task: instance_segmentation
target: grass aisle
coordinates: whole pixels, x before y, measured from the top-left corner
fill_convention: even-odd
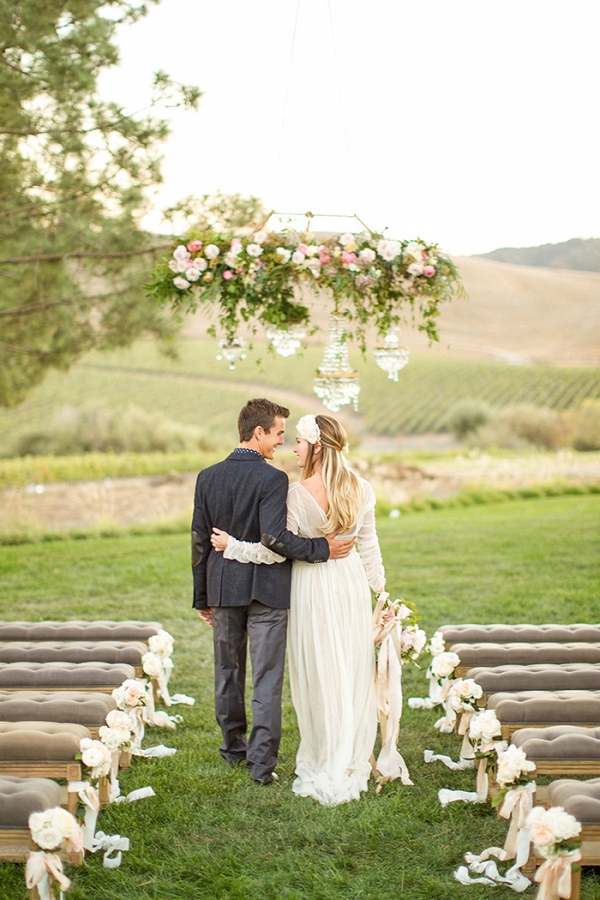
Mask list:
[[[149,741],[178,747],[177,756],[166,760],[137,760],[121,780],[124,793],[151,783],[158,797],[102,811],[98,826],[106,832],[128,835],[132,847],[118,871],[103,870],[101,857],[90,857],[75,874],[69,900],[178,900],[202,898],[241,900],[355,900],[382,896],[412,900],[475,900],[509,895],[501,888],[459,886],[451,878],[465,851],[503,843],[506,828],[488,807],[439,806],[436,794],[439,787],[472,788],[473,775],[421,763],[425,746],[456,756],[460,744],[455,737],[438,735],[431,727],[437,713],[406,710],[402,730],[402,749],[416,784],[411,788],[389,785],[377,797],[372,788],[362,801],[330,810],[294,796],[290,791],[298,736],[293,712],[286,692],[279,785],[260,788],[251,783],[243,770],[227,770],[220,762],[212,701],[212,650],[209,631],[191,614],[187,535],[151,535],[0,548],[0,619],[124,618],[159,619],[176,638],[174,688],[197,697],[195,708],[181,707],[185,721],[175,732],[152,730]],[[600,620],[599,577],[600,496],[582,496],[523,501],[380,520],[379,527],[391,594],[416,602],[428,631],[447,621],[567,622]],[[0,865],[0,900],[17,900],[26,896],[21,866]],[[584,877],[583,900],[600,897],[600,877],[591,870]],[[424,693],[424,675],[412,670],[405,679],[405,694]]]

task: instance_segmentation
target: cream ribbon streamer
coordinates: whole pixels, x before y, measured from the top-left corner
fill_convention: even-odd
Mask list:
[[[52,900],[52,881],[55,880],[59,884],[61,899],[64,891],[68,890],[72,882],[64,875],[62,861],[58,855],[44,851],[30,853],[27,859],[25,869],[25,880],[28,890],[36,887],[40,900]]]
[[[454,873],[454,877],[463,884],[480,883],[480,879],[472,879],[470,873],[481,874],[492,883],[505,883],[517,892],[522,892],[529,886],[530,882],[521,871],[522,866],[526,863],[529,857],[530,841],[529,833],[525,826],[528,815],[532,808],[536,782],[530,782],[526,785],[515,787],[508,791],[498,813],[501,818],[510,819],[510,826],[503,848],[491,847],[478,854],[467,853],[464,858],[469,867],[461,867]],[[490,858],[506,861],[514,859],[515,863],[503,876],[499,873],[496,865]]]
[[[162,744],[151,748],[143,749],[140,748],[132,749],[132,755],[139,756],[145,758],[164,758],[175,755],[177,751],[175,748],[169,748]]]
[[[110,869],[114,869],[120,866],[122,861],[122,852],[130,850],[130,843],[128,838],[117,835],[110,836],[99,830],[95,836],[93,846],[91,852],[104,851],[103,866]]]
[[[486,803],[488,791],[487,760],[485,757],[479,759],[477,765],[476,790],[472,792],[458,790],[442,789],[438,790],[438,798],[442,806],[446,806],[450,802],[462,801],[474,803]],[[453,763],[449,768],[462,769],[471,767]],[[433,760],[425,758],[426,763]],[[446,759],[452,763],[448,756]],[[432,754],[432,759],[437,755]],[[467,763],[472,761],[466,760]]]
[[[578,862],[582,858],[580,849],[566,853],[562,853],[555,857],[546,859],[535,874],[535,880],[540,886],[537,896],[537,900],[567,900],[571,897],[572,887],[572,863]]]
[[[458,762],[453,761],[450,756],[442,754],[436,754],[434,751],[425,749],[424,752],[424,762],[427,763],[438,761],[442,762],[446,767],[452,770],[458,770],[473,769],[475,765],[474,759],[459,757]]]
[[[389,595],[383,592],[379,597],[373,616],[375,646],[380,645],[375,675],[376,694],[382,746],[376,764],[372,765],[378,786],[378,792],[386,781],[400,779],[404,785],[412,785],[407,766],[397,748],[402,712],[401,649],[396,618],[392,617],[386,622],[381,621],[383,606]]]
[[[429,692],[427,697],[412,697],[408,698],[408,706],[412,709],[430,709],[442,703],[440,696],[441,690],[441,686],[429,667],[426,676],[429,682]]]
[[[83,845],[85,849],[91,851],[92,849],[97,819],[100,806],[99,793],[98,789],[89,782],[85,781],[73,781],[68,782],[67,789],[69,793],[77,793],[80,799],[85,806],[85,813],[83,825]]]
[[[135,801],[156,796],[155,792],[151,786],[148,786],[131,791],[128,795],[119,795],[114,802],[118,804],[135,802]]]

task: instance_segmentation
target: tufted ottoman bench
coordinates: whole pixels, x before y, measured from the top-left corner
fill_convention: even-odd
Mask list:
[[[484,703],[491,694],[502,692],[507,693],[529,691],[588,691],[600,690],[600,665],[582,663],[561,665],[501,666],[494,668],[482,668],[478,667],[468,670],[467,677],[475,680],[481,687],[484,693]]]
[[[502,738],[508,740],[515,731],[524,728],[539,728],[565,724],[590,727],[597,727],[600,720],[600,691],[565,691],[551,692],[537,691],[507,692],[495,693],[489,697],[487,707],[495,710],[496,715],[502,725]]]
[[[456,677],[464,677],[470,668],[479,667],[520,666],[524,665],[528,666],[544,664],[561,665],[572,663],[600,664],[600,642],[594,643],[575,642],[565,643],[548,642],[544,643],[522,643],[518,642],[500,643],[489,643],[482,642],[473,644],[465,643],[454,644],[449,648],[460,656],[461,663],[456,670]],[[2,660],[2,651],[0,646],[0,660]]]
[[[160,623],[135,620],[126,620],[122,621],[104,620],[92,621],[74,620],[72,621],[46,621],[38,622],[16,621],[0,621],[0,642],[15,641],[35,642],[42,641],[147,641],[149,637],[159,632],[163,628]]]
[[[135,679],[135,668],[126,664],[95,662],[78,663],[60,662],[39,663],[35,662],[18,662],[16,663],[0,663],[0,691],[43,690],[51,690],[90,691],[108,693],[118,687],[127,679]]]
[[[24,778],[0,775],[0,860],[14,862],[23,862],[34,845],[31,840],[28,824],[29,815],[34,812],[41,812],[60,805],[60,788],[54,781],[38,778]],[[66,856],[72,863],[79,864],[83,861],[83,852]]]
[[[15,722],[28,721],[64,723],[83,725],[89,729],[93,737],[97,739],[99,727],[105,724],[106,715],[118,707],[110,695],[103,693],[68,691],[22,691],[14,692],[0,691],[0,722]]]
[[[575,642],[600,643],[600,624],[585,624],[557,625],[553,624],[539,625],[520,624],[516,625],[494,624],[487,625],[473,624],[444,625],[438,631],[442,633],[448,649],[452,644],[461,643],[543,643],[547,642],[558,643],[571,643]],[[4,640],[1,635],[0,630],[0,640]]]
[[[17,776],[23,778],[37,778],[64,779],[68,781],[79,781],[82,777],[82,765],[74,756],[79,752],[81,739],[91,737],[90,731],[84,726],[66,723],[42,722],[0,722],[0,775]],[[66,792],[66,796],[62,796],[62,805],[66,805],[70,812],[75,813],[77,805],[77,794],[72,792]]]
[[[130,665],[136,667],[136,677],[142,676],[142,657],[148,650],[148,645],[140,641],[43,641],[39,642],[23,641],[0,642],[0,663],[31,662],[43,663],[58,662],[80,663],[99,662]]]
[[[558,780],[548,785],[548,806],[561,806],[578,820],[583,826],[579,838],[582,842],[580,866],[600,866],[600,777],[584,781],[565,779]],[[571,900],[580,900],[581,868],[573,872],[572,883]],[[542,862],[540,857],[536,862]]]
[[[600,775],[600,727],[588,728],[578,726],[558,725],[539,729],[523,728],[513,734],[511,742],[523,749],[529,759],[536,763],[537,775]]]

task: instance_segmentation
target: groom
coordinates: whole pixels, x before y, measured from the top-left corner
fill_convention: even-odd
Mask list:
[[[281,703],[291,576],[291,559],[315,564],[347,556],[355,541],[336,541],[333,536],[311,539],[299,537],[286,529],[287,474],[266,464],[284,440],[285,422],[290,410],[266,399],[253,399],[241,410],[238,420],[240,444],[225,460],[200,472],[197,480],[192,528],[192,561],[194,585],[194,605],[202,620],[214,628],[215,697],[216,717],[224,736],[219,751],[227,763],[246,762],[253,780],[261,784],[268,784],[277,779],[274,772],[281,735]],[[210,541],[213,527],[220,528],[240,540],[263,544],[287,559],[272,565],[242,564],[213,551]],[[248,740],[244,695],[248,641],[250,648],[253,688],[252,707],[252,729]]]

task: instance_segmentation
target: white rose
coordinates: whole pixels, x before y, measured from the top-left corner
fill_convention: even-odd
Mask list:
[[[258,243],[252,243],[247,245],[246,251],[249,255],[256,258],[263,254],[263,249]]]
[[[181,290],[184,290],[190,287],[190,282],[185,278],[181,276],[177,276],[173,281],[174,286]]]
[[[200,272],[196,267],[191,267],[186,270],[186,276],[189,282],[197,281],[200,276]]]
[[[208,266],[206,259],[200,257],[195,259],[194,263],[194,267],[198,269],[198,270],[202,272],[206,270]]]
[[[117,749],[130,741],[131,737],[129,728],[102,726],[99,729],[99,733],[100,739],[105,746],[111,750]]]
[[[176,259],[171,259],[168,263],[168,267],[172,272],[177,273],[180,271],[179,267],[179,263]]]
[[[142,665],[144,673],[151,677],[158,677],[163,673],[163,668],[161,660],[159,656],[152,652],[147,652],[142,657]]]
[[[547,812],[547,817],[554,833],[556,842],[569,840],[577,836],[580,833],[582,825],[572,815],[568,813],[561,807],[552,807]]]
[[[262,244],[267,238],[268,234],[265,230],[261,230],[256,232],[254,236],[254,241],[258,244]]]
[[[288,249],[280,247],[281,248],[277,248],[276,253],[281,259],[281,263],[287,263],[291,257],[291,253]]]
[[[93,769],[102,766],[107,763],[110,764],[110,754],[106,746],[100,741],[91,741],[89,746],[84,748],[80,748],[82,752],[81,757],[83,764]]]
[[[461,695],[463,699],[477,699],[481,698],[483,691],[480,685],[475,682],[474,679],[463,679],[461,687]]]
[[[307,248],[307,255],[310,257],[315,256],[321,250],[320,246],[316,245],[309,245]]]
[[[354,234],[350,233],[346,233],[342,235],[338,238],[340,244],[345,247],[349,244],[354,244],[356,239]]]
[[[444,652],[445,652],[445,642],[442,631],[435,632],[430,641],[429,647],[429,651],[432,656],[437,656]]]
[[[33,841],[41,848],[47,850],[51,850],[58,849],[63,842],[64,838],[61,830],[53,815],[56,811],[54,808],[43,812],[32,813],[29,818],[28,822]]]
[[[319,260],[314,258],[307,261],[307,266],[315,278],[317,278],[321,275],[321,264]]]
[[[497,718],[493,710],[486,710],[472,717],[469,729],[469,735],[472,741],[480,741],[483,743],[488,743],[495,737],[501,735],[501,723]]]
[[[419,276],[423,274],[423,266],[414,262],[413,264],[409,265],[407,269],[408,273],[413,276]]]
[[[294,264],[298,265],[302,264],[305,260],[305,256],[302,252],[297,250],[292,255],[291,259]]]
[[[365,248],[359,252],[359,259],[365,263],[370,264],[374,262],[376,258],[376,254],[375,251],[369,248]]]
[[[121,710],[116,709],[108,713],[105,720],[108,726],[112,728],[121,728],[129,730],[131,720],[127,714]]]
[[[234,268],[238,265],[238,260],[236,255],[229,252],[224,257],[224,261],[227,266]]]
[[[162,629],[156,634],[151,636],[148,641],[149,650],[154,653],[162,659],[166,659],[172,655],[174,647],[174,639],[172,635],[163,629]]]
[[[216,258],[220,254],[220,250],[217,246],[213,244],[208,244],[204,249],[204,254],[208,259],[212,259]]]
[[[413,659],[416,659],[422,652],[426,644],[427,640],[426,632],[423,629],[417,628],[414,643],[414,650],[412,656]]]
[[[179,245],[173,253],[174,260],[180,260],[185,261],[191,257],[190,253],[184,245]]]
[[[395,607],[396,609],[396,617],[400,619],[400,620],[404,620],[408,618],[412,615],[412,611],[405,604],[401,602],[399,606]]]
[[[377,244],[377,251],[382,258],[387,261],[390,262],[397,257],[401,250],[401,245],[399,241],[381,239]]]
[[[505,751],[498,753],[498,763],[497,778],[498,782],[502,787],[511,784],[524,773],[535,770],[535,763],[527,759],[526,755],[523,750],[511,744]]]
[[[432,671],[435,677],[439,679],[447,677],[451,675],[456,667],[460,664],[460,659],[457,653],[451,652],[444,652],[433,658],[431,666]]]

